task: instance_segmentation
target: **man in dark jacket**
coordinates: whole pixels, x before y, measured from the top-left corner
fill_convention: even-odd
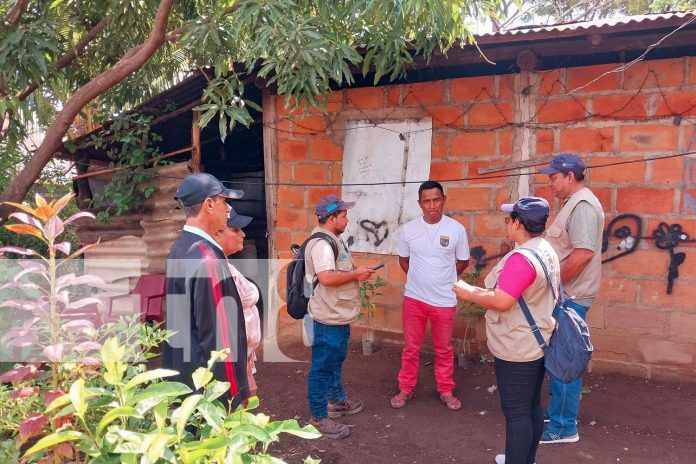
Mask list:
[[[177,332],[164,346],[163,366],[181,372],[177,380],[194,389],[191,376],[197,368],[206,366],[212,351],[228,349],[230,353],[226,360],[216,362],[213,368],[214,377],[219,381],[230,382],[229,390],[221,399],[225,405],[230,400],[234,409],[248,397],[248,387],[246,371],[247,349],[243,310],[238,292],[226,263],[226,258],[220,246],[212,237],[226,226],[227,217],[230,210],[227,200],[242,198],[243,191],[226,189],[221,182],[210,174],[198,173],[186,176],[176,193],[176,198],[184,208],[186,223],[181,234],[172,246],[167,258],[166,271],[166,328]]]

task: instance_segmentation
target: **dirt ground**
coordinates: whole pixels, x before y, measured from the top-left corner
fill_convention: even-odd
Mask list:
[[[364,357],[359,344],[353,344],[344,368],[344,380],[349,396],[358,397],[365,402],[365,410],[358,415],[342,419],[343,423],[354,424],[350,437],[340,440],[303,440],[283,435],[281,442],[272,446],[273,453],[291,463],[299,463],[308,455],[321,459],[321,463],[492,463],[495,455],[504,451],[504,419],[500,411],[498,391],[488,391],[496,383],[492,364],[477,363],[468,369],[455,368],[456,393],[463,403],[463,408],[456,412],[449,411],[439,401],[434,387],[432,355],[425,352],[421,357],[419,379],[415,398],[402,410],[390,409],[389,397],[396,392],[396,378],[400,363],[400,346],[380,345],[372,356]],[[696,384],[685,384],[658,382],[619,375],[589,374],[584,381],[591,391],[583,396],[579,419],[580,442],[574,444],[540,445],[537,463],[696,463]],[[306,397],[306,379],[309,367],[307,362],[277,363],[259,362],[257,376],[262,411],[277,419],[298,418],[303,425],[308,421],[308,403]],[[311,350],[296,343],[283,347],[283,351],[298,359],[309,360]]]

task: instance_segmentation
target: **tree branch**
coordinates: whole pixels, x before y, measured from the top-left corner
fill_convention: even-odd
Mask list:
[[[167,42],[172,42],[178,40],[186,31],[189,27],[189,24],[185,24],[167,33],[165,40]],[[235,5],[227,8],[222,11],[222,16],[228,15],[234,12],[240,8],[240,3]]]
[[[28,4],[28,0],[18,0],[5,18],[4,22],[11,25],[16,25],[19,21],[24,13]]]
[[[76,58],[84,54],[89,44],[99,36],[109,22],[108,18],[104,18],[98,23],[78,42],[72,47],[70,51],[61,56],[56,62],[53,68],[54,72],[62,69],[67,66]],[[29,84],[15,96],[21,101],[28,97],[32,92],[36,90],[43,81],[38,81]]]
[[[0,197],[0,201],[11,201],[20,202],[40,175],[41,171],[62,144],[62,139],[73,120],[89,102],[123,80],[129,75],[142,67],[165,42],[167,25],[174,0],[161,0],[156,15],[152,29],[146,41],[128,52],[116,63],[112,67],[101,73],[75,92],[68,100],[53,122],[47,130],[43,141],[34,154]],[[0,208],[0,223],[4,223],[12,209],[3,204]]]

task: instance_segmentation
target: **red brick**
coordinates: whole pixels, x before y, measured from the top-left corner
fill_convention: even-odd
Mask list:
[[[688,344],[679,343],[663,340],[645,339],[641,339],[636,342],[643,361],[649,363],[666,365],[681,364],[693,364],[694,360],[694,354],[692,346]]]
[[[646,117],[647,113],[647,98],[643,95],[615,96],[595,96],[592,100],[594,117],[598,119],[642,119]]]
[[[687,309],[691,311],[694,309],[694,299],[693,284],[689,284],[676,279],[673,286],[672,294],[667,294],[666,290],[668,285],[666,276],[668,269],[665,267],[663,271],[665,277],[658,280],[643,280],[641,283],[641,300],[645,306],[663,309],[668,308],[672,308]]]
[[[614,139],[614,129],[610,127],[606,128],[565,128],[560,131],[560,151],[569,151],[579,153],[584,153],[607,152],[612,151]]]
[[[309,148],[310,158],[314,160],[342,160],[343,156],[343,151],[342,147],[335,144],[332,140],[322,139],[317,139],[309,141]]]
[[[384,107],[384,101],[385,87],[365,87],[363,88],[347,89],[348,102],[351,107],[361,109],[378,109]]]
[[[485,126],[485,127],[506,125],[514,121],[513,109],[512,104],[508,103],[492,104],[482,104],[476,103],[468,112],[468,124],[471,126]]]
[[[477,132],[461,132],[452,137],[451,142],[451,156],[458,156],[493,155],[495,148],[495,133],[491,131]]]
[[[665,334],[665,329],[667,318],[667,314],[656,310],[642,310],[634,308],[619,308],[610,306],[607,312],[607,325],[609,329],[615,329],[631,333],[661,335]]]
[[[547,71],[539,74],[541,80],[539,93],[541,97],[554,96],[563,93],[563,87],[561,75],[561,70],[555,69],[557,70]]]
[[[486,161],[470,161],[468,164],[467,178],[481,178],[479,179],[471,179],[466,182],[470,184],[500,184],[501,180],[502,179],[499,177],[485,179],[486,176],[495,176],[508,173],[510,171],[505,171],[480,174],[478,173],[478,169],[483,168],[499,167],[507,163],[499,160],[495,161],[490,160]]]
[[[405,87],[405,97],[404,106],[421,106],[438,105],[444,103],[444,81],[434,81],[422,83],[412,84]]]
[[[508,74],[499,76],[499,100],[506,100],[511,99],[514,93],[514,88],[515,74]]]
[[[587,313],[585,321],[591,329],[602,329],[606,328],[606,306],[602,304],[598,304],[594,301],[591,308]]]
[[[283,142],[279,142],[278,147],[278,156],[280,161],[299,161],[307,159],[307,144],[302,141],[285,141]]]
[[[395,107],[401,104],[402,100],[401,93],[402,86],[399,85],[387,86],[387,106],[391,108]]]
[[[294,171],[295,177],[295,182],[299,184],[328,184],[328,172],[327,165],[323,164],[300,163],[296,163]]]
[[[294,178],[293,171],[294,163],[279,163],[279,167],[278,171],[279,177],[279,182],[290,183],[294,182]]]
[[[340,189],[335,187],[308,187],[309,194],[308,192],[307,199],[308,203],[307,207],[314,208],[321,199],[328,195],[340,195],[341,193]]]
[[[595,351],[601,358],[627,362],[633,361],[636,355],[635,340],[635,336],[617,335],[613,331],[609,332],[601,329],[596,329],[591,331],[591,336]],[[591,308],[590,313],[594,310]]]
[[[580,87],[586,86],[576,92],[588,92],[608,90],[615,90],[620,88],[620,73],[612,73],[602,76],[603,73],[614,69],[621,64],[606,64],[604,65],[598,65],[572,68],[568,68],[567,73],[567,89],[569,93]]]
[[[326,129],[325,117],[321,116],[307,116],[299,118],[294,118],[292,122],[293,131],[295,135],[314,135],[323,133]]]
[[[654,213],[656,214],[673,212],[674,194],[674,189],[638,188],[634,188],[625,187],[617,189],[616,209],[618,213]]]
[[[287,96],[287,101],[285,95],[279,95],[276,100],[276,111],[277,115],[288,115],[294,113],[292,109],[295,104],[295,98],[292,96]]]
[[[542,198],[546,199],[549,204],[553,205],[554,196],[547,184],[543,186],[539,186],[535,187],[532,191],[534,196],[542,197]],[[552,223],[549,220],[548,224]]]
[[[342,163],[333,163],[330,170],[331,174],[331,182],[334,184],[340,184],[342,181]]]
[[[659,87],[664,88],[678,86],[682,84],[684,77],[684,58],[672,59],[641,61],[634,64],[624,71],[624,89],[636,89],[641,88],[646,89]]]
[[[504,219],[508,215],[504,213],[498,214],[476,214],[474,217],[474,223],[473,232],[476,237],[484,237],[491,238],[495,237],[500,238],[506,238],[507,234]]]
[[[662,125],[639,125],[635,126],[624,126],[620,127],[620,151],[668,151],[677,150],[678,138],[678,128],[674,126]]]
[[[495,76],[482,76],[476,77],[457,78],[450,80],[451,85],[450,92],[450,101],[453,102],[467,103],[475,99],[478,101],[490,99],[495,96]]]
[[[542,129],[536,131],[536,152],[539,154],[543,154],[550,153],[554,152],[554,132],[551,130],[540,130]]]
[[[330,113],[337,112],[341,111],[344,107],[343,100],[344,92],[341,90],[337,91],[329,91],[326,97],[326,102],[325,107],[326,111]],[[319,96],[319,101],[324,101],[324,97]]]
[[[430,173],[429,180],[436,180],[459,179],[464,177],[464,163],[459,161],[443,161],[441,162],[432,162],[430,168]]]
[[[611,269],[614,272],[635,276],[662,276],[668,265],[668,253],[651,247],[650,249],[640,249],[615,260],[610,263]]]
[[[691,342],[696,342],[696,313],[692,313],[670,312],[670,318],[669,331],[670,339],[676,338],[690,341]]]
[[[657,103],[656,116],[671,116],[675,114],[688,115],[692,116],[696,114],[696,92],[671,92],[664,95],[664,97],[660,95],[657,96]]]
[[[448,146],[447,148],[448,140],[448,136],[441,134],[437,133],[433,133],[432,137],[431,156],[433,158],[444,158],[448,156]]]
[[[374,301],[380,305],[393,305],[403,300],[404,287],[399,285],[387,285],[379,289],[380,295],[375,297]]]
[[[612,194],[611,192],[611,188],[607,187],[606,188],[592,187],[591,189],[600,202],[602,206],[605,213],[611,211],[611,198]]]
[[[287,206],[296,207],[304,207],[304,188],[300,187],[294,187],[278,186],[278,206],[281,207]]]
[[[684,158],[681,157],[677,158],[670,158],[652,161],[648,163],[652,165],[650,180],[651,184],[680,184],[682,180],[682,174],[684,167]]]
[[[559,100],[540,102],[537,107],[537,117],[539,123],[579,122],[586,119],[585,101],[571,98],[567,98]]]
[[[465,188],[455,187],[447,189],[447,210],[474,211],[490,211],[490,194],[491,190],[488,188],[475,188],[469,187]]]
[[[288,137],[291,133],[291,124],[290,119],[285,118],[281,118],[276,120],[273,124],[273,126],[278,133],[279,137]]]
[[[696,84],[696,59],[692,58],[690,58],[690,68],[689,83],[692,84]]]
[[[635,303],[637,296],[637,281],[629,279],[614,277],[608,278],[604,277],[602,281],[599,294],[598,299],[606,302],[629,303]]]
[[[463,115],[464,113],[462,108],[454,107],[437,107],[435,108],[427,108],[427,111],[433,119],[432,123],[434,128],[445,127],[461,127],[463,124]]]
[[[303,229],[307,228],[309,215],[307,211],[303,209],[283,208],[282,207],[277,209],[276,214],[276,223],[277,227],[293,229]]]
[[[278,228],[274,228],[276,250],[289,250],[292,243],[291,238],[291,231],[279,230]]]
[[[386,266],[387,270],[386,273],[386,277],[389,282],[395,284],[406,284],[406,275],[403,271],[398,263],[398,258],[388,261]]]
[[[495,205],[494,205],[496,212],[500,206],[504,203],[510,203],[510,193],[509,188],[500,188],[496,191],[495,200]]]
[[[659,227],[660,223],[664,222],[670,225],[677,223],[681,225],[683,233],[685,233],[692,239],[696,238],[696,221],[690,218],[686,220],[682,220],[666,219],[662,217],[650,219],[643,221],[645,235],[651,235]],[[690,248],[696,247],[696,243],[680,243],[679,248],[685,247]],[[689,267],[688,260],[681,266]],[[691,255],[692,251],[687,251],[687,255]],[[683,208],[683,203],[679,205]],[[696,260],[692,260],[693,261],[696,265]],[[696,192],[693,197],[696,198]]]
[[[641,158],[615,157],[595,157],[591,159],[590,170],[592,182],[609,183],[643,183],[645,179],[646,166],[644,162],[639,162],[628,164],[622,164],[613,166],[599,167],[600,165],[633,160],[638,160]]]
[[[498,139],[499,155],[508,155],[512,154],[513,148],[513,142],[515,135],[513,130],[508,129],[506,130],[497,130]]]

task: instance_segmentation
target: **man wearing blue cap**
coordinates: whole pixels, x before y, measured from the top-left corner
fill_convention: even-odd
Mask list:
[[[182,233],[173,244],[167,257],[166,270],[166,328],[176,332],[165,345],[163,351],[163,366],[180,372],[177,380],[186,384],[193,390],[192,374],[200,367],[206,367],[212,351],[229,350],[227,358],[214,364],[212,369],[215,379],[229,383],[229,390],[220,398],[224,402],[231,402],[232,408],[240,404],[249,396],[246,370],[247,360],[247,347],[243,308],[222,248],[212,237],[225,228],[230,210],[227,200],[241,198],[244,191],[227,189],[220,181],[210,174],[196,173],[185,177],[176,193],[176,198],[183,208],[186,218]]]
[[[366,267],[356,267],[346,245],[340,237],[348,225],[347,210],[354,206],[355,202],[344,202],[336,195],[329,195],[319,201],[315,210],[319,224],[311,233],[322,232],[332,241],[337,251],[335,256],[332,245],[322,238],[314,238],[308,241],[305,250],[305,267],[306,277],[309,282],[319,281],[309,300],[308,311],[313,327],[312,356],[308,382],[308,395],[311,417],[310,421],[326,438],[339,439],[350,434],[350,427],[332,419],[360,413],[364,409],[363,401],[348,399],[342,380],[342,367],[347,355],[351,324],[357,320],[361,307],[359,292],[359,282],[369,279],[376,271]]]
[[[601,261],[604,215],[602,206],[598,199],[585,185],[585,165],[576,154],[565,153],[554,158],[549,166],[540,169],[540,173],[549,174],[549,184],[552,192],[564,203],[553,223],[546,231],[546,237],[558,255],[561,266],[561,278],[564,288],[564,297],[573,299],[568,304],[584,319],[594,299],[599,291],[601,276]],[[549,390],[551,401],[546,413],[549,422],[544,430],[540,443],[570,443],[578,441],[577,421],[582,385],[582,378],[567,384],[549,375]]]

